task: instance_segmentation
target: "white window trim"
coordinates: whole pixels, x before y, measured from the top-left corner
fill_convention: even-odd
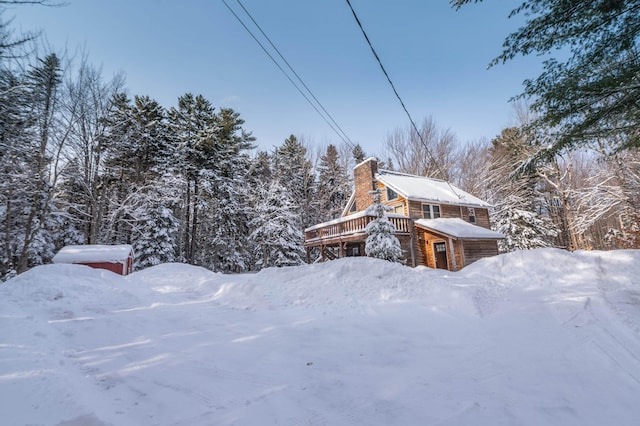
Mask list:
[[[469,222],[475,224],[477,221],[475,210],[473,207],[469,207],[468,210]],[[471,219],[473,216],[473,220]]]
[[[421,205],[421,209],[422,215],[424,219],[436,219],[436,217],[434,217],[434,206],[439,208],[438,209],[438,214],[439,214],[438,218],[442,217],[441,208],[440,210],[440,205],[434,204],[422,203]],[[424,206],[429,206],[429,211],[430,217],[426,218],[424,217],[424,213],[425,211]]]

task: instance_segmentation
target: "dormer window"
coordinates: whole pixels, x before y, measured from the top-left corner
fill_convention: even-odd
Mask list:
[[[439,218],[441,217],[440,210],[440,205],[422,204],[422,215],[424,219],[434,219]]]
[[[393,190],[391,188],[387,187],[386,189],[387,201],[389,201],[394,200],[398,198],[398,194]]]
[[[476,219],[475,210],[474,208],[468,208],[468,212],[469,222],[472,223],[476,223]]]

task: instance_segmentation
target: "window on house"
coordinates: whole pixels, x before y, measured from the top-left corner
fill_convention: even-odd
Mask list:
[[[440,210],[440,205],[422,204],[422,214],[423,218],[428,219],[434,219],[439,218],[441,217]]]
[[[476,223],[476,219],[475,210],[474,208],[468,208],[468,212],[469,220],[470,223]]]
[[[386,189],[387,201],[394,200],[398,198],[398,194],[393,190],[391,188],[387,187]]]
[[[349,212],[351,213],[355,213],[357,210],[356,204],[355,199],[351,205]]]
[[[393,209],[394,214],[404,215],[404,205],[402,204],[393,207],[394,211]]]

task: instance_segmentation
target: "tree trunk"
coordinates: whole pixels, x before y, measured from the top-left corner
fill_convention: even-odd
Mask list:
[[[194,201],[192,222],[191,239],[190,243],[191,243],[190,249],[191,257],[191,262],[188,263],[194,264],[195,262],[197,243],[196,244],[197,238],[198,216],[198,205],[199,201],[198,186],[198,181],[196,177],[194,180]]]

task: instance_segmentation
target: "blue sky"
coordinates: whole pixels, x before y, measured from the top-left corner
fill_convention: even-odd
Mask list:
[[[166,107],[174,106],[178,97],[187,92],[205,95],[215,106],[233,107],[245,121],[245,128],[254,134],[259,148],[270,150],[293,133],[318,147],[341,141],[277,68],[219,0],[70,0],[64,8],[21,6],[7,10],[5,17],[14,17],[14,26],[25,30],[42,29],[51,48],[57,52],[87,49],[91,63],[102,66],[106,78],[120,71],[125,73],[129,95],[149,95]],[[508,100],[521,91],[523,79],[536,77],[541,68],[539,57],[519,58],[507,64],[487,69],[487,65],[500,51],[505,36],[517,28],[520,22],[506,19],[511,6],[502,1],[488,1],[454,11],[447,0],[351,0],[356,12],[410,112],[417,122],[431,115],[440,128],[452,130],[461,142],[493,137],[513,121],[513,110]],[[381,155],[386,137],[396,128],[407,128],[409,122],[369,49],[344,0],[241,0],[293,67],[353,141],[361,144],[367,153]],[[227,0],[231,7],[241,13],[237,0]]]

